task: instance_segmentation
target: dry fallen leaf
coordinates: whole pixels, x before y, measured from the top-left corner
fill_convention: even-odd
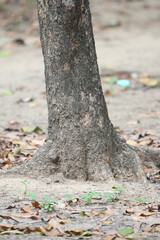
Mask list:
[[[130,140],[129,139],[126,143],[133,146],[139,146],[139,145],[136,141]]]
[[[45,228],[47,231],[45,233],[46,236],[53,236],[51,237],[58,236],[63,236],[64,234],[63,228],[62,227],[56,220],[52,219],[48,222],[48,224]]]
[[[11,213],[11,218],[13,216],[15,218],[30,218],[35,217],[37,216],[27,213]]]
[[[118,234],[114,234],[114,235],[103,238],[103,240],[112,240],[116,239],[117,235]]]
[[[99,231],[92,231],[92,235],[104,235],[104,233]]]
[[[40,208],[40,203],[38,201],[34,201],[33,203],[32,201],[32,206],[36,208]]]
[[[134,212],[133,208],[130,208],[126,210],[126,213],[134,213]]]
[[[154,214],[153,212],[141,211],[143,212],[139,212],[135,213],[137,216],[141,216],[146,217],[150,216]]]
[[[152,204],[149,204],[148,207],[148,211],[150,212],[154,212],[155,209],[153,208]]]
[[[38,215],[40,214],[38,212],[34,212],[32,211],[30,206],[28,205],[23,207],[22,206],[21,210],[24,211],[24,212],[29,214],[33,216]]]
[[[15,158],[12,152],[11,151],[8,155],[8,157],[11,162],[15,161]]]
[[[160,83],[158,80],[154,80],[150,78],[140,78],[140,82],[147,86],[154,87],[159,85]]]
[[[143,232],[151,232],[152,228],[150,225],[148,226],[146,226],[143,230]]]
[[[26,227],[25,233],[32,232],[39,232],[45,234],[46,232],[45,228],[43,227]]]
[[[98,212],[97,212],[93,209],[91,209],[91,215],[94,216],[98,216]]]
[[[15,225],[11,224],[7,224],[2,222],[0,224],[0,229],[7,230],[9,228],[11,228]]]

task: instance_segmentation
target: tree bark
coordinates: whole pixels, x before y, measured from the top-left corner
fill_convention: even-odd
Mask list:
[[[48,109],[48,137],[44,145],[36,154],[30,163],[21,169],[21,173],[25,173],[34,175],[45,174],[55,174],[62,173],[64,177],[74,179],[99,181],[110,180],[114,178],[133,179],[144,179],[144,174],[142,160],[142,154],[144,159],[145,157],[141,151],[127,145],[126,142],[117,135],[109,118],[106,105],[101,86],[94,41],[89,4],[88,0],[37,0],[40,29],[40,35],[45,67],[45,76],[47,97]],[[158,165],[157,155],[154,156]],[[151,160],[148,157],[147,163]]]

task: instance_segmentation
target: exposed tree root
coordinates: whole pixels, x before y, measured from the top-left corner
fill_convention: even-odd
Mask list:
[[[146,181],[146,177],[144,171],[144,166],[148,167],[152,167],[156,169],[160,169],[160,152],[156,150],[150,149],[133,147],[128,145],[121,139],[120,143],[116,145],[114,142],[113,147],[113,154],[110,159],[110,163],[103,161],[102,168],[96,168],[95,172],[91,163],[87,170],[88,172],[83,168],[78,171],[78,164],[76,169],[76,162],[72,167],[72,171],[67,175],[61,163],[62,162],[59,156],[58,156],[56,147],[51,140],[47,140],[42,147],[38,150],[33,158],[27,163],[17,167],[15,167],[6,171],[0,171],[0,177],[10,176],[21,175],[34,178],[41,177],[57,176],[66,177],[72,179],[82,180],[103,181],[109,181],[114,179],[119,179],[137,181]],[[107,175],[106,173],[105,168],[108,169]],[[75,172],[77,174],[72,174]]]

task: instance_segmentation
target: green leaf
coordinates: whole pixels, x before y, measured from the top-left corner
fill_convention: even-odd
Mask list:
[[[92,232],[86,231],[88,232],[84,232],[80,235],[83,236],[92,236]]]
[[[42,201],[45,202],[49,200],[49,196],[44,196],[43,198],[42,196]]]
[[[21,150],[19,147],[16,147],[11,151],[15,154],[20,154]]]
[[[29,103],[29,107],[36,107],[38,105],[34,102],[30,102],[32,103]]]
[[[5,89],[0,89],[0,93],[4,94],[5,95],[12,95],[14,93],[12,91]]]
[[[13,233],[14,234],[22,234],[24,233],[17,230],[7,230],[9,231],[4,231],[0,233],[0,235],[12,233],[11,234]]]
[[[36,194],[32,192],[28,192],[29,197],[33,200],[36,200]]]
[[[110,93],[110,94],[114,94],[114,89],[112,88],[109,89]]]
[[[23,183],[25,185],[30,184],[30,181],[26,182],[25,181],[21,181],[21,183]]]
[[[112,84],[116,83],[116,78],[114,76],[110,76],[109,79],[109,81],[104,82],[107,84]]]
[[[56,200],[51,200],[50,203],[58,203],[58,201]]]
[[[115,185],[111,187],[114,189],[120,189],[122,187],[118,185]]]
[[[138,198],[134,197],[133,199],[139,202],[147,202],[147,200],[145,199],[141,199],[139,196]]]
[[[11,52],[9,51],[0,51],[0,57],[6,57],[11,55]]]
[[[118,230],[118,233],[121,234],[129,234],[134,233],[134,230],[132,228],[128,227],[129,228],[122,228]]]
[[[97,195],[101,195],[103,193],[99,192],[95,192],[94,194]]]
[[[37,127],[29,126],[23,126],[22,128],[23,132],[28,133],[35,132],[42,131],[42,129],[40,127],[36,126]]]
[[[86,211],[83,211],[79,212],[79,214],[82,218],[83,217],[89,216],[84,212]]]

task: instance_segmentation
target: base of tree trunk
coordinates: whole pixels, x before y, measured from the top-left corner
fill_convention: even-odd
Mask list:
[[[100,156],[101,162],[93,165],[92,162],[89,164],[90,159],[83,159],[83,162],[79,157],[72,162],[68,161],[65,163],[64,159],[57,154],[57,150],[55,144],[51,140],[47,140],[42,147],[38,150],[33,158],[27,163],[17,167],[11,169],[6,171],[0,171],[0,176],[10,176],[21,175],[30,177],[34,178],[41,177],[47,177],[52,176],[56,178],[58,177],[62,177],[70,179],[80,180],[87,181],[85,180],[98,181],[111,181],[115,179],[121,179],[125,181],[137,181],[146,182],[146,177],[144,171],[144,166],[148,167],[152,167],[156,169],[160,168],[160,152],[155,150],[142,148],[138,148],[129,146],[122,138],[116,146],[116,142],[113,143],[113,152],[112,156],[104,155]],[[83,166],[82,162],[86,163]],[[82,155],[83,158],[83,152]]]

